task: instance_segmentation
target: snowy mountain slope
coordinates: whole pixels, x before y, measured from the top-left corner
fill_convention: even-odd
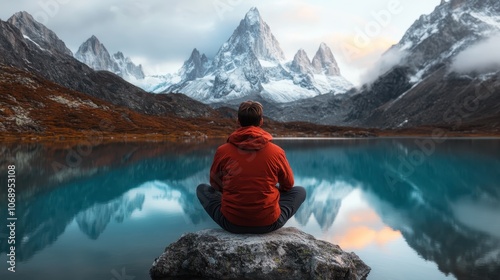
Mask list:
[[[420,17],[407,31],[399,42],[386,52],[380,63],[393,59],[392,67],[369,84],[346,95],[328,96],[318,96],[279,106],[268,112],[269,116],[281,121],[306,121],[327,124],[368,127],[395,128],[438,125],[455,129],[463,129],[470,127],[487,127],[496,131],[500,126],[500,93],[500,77],[498,65],[485,68],[491,73],[484,73],[472,68],[469,72],[454,73],[457,60],[481,44],[499,42],[490,38],[499,38],[500,28],[500,2],[492,0],[451,0],[441,2],[432,13]],[[476,56],[466,57],[464,63],[483,61],[490,62],[494,59],[495,46],[491,44],[483,53],[474,52]],[[291,68],[302,73],[302,79],[310,79],[310,66],[298,67],[296,62],[292,62]],[[296,61],[305,60],[304,53],[297,53]]]
[[[500,33],[500,2],[493,0],[472,0],[468,1],[458,0],[451,0],[446,2],[442,1],[430,15],[422,15],[407,31],[399,43],[393,47],[406,54],[403,58],[401,64],[408,66],[414,69],[416,73],[414,79],[416,82],[420,81],[438,68],[443,64],[448,64],[461,52],[480,41],[496,34]]]
[[[366,86],[363,95],[357,99],[354,108],[349,115],[350,120],[354,120],[353,116],[365,116],[355,122],[364,126],[393,127],[409,127],[429,125],[451,126],[455,129],[461,129],[470,125],[485,125],[491,127],[499,127],[500,109],[497,105],[500,97],[496,92],[500,91],[498,80],[499,67],[491,68],[488,75],[472,70],[467,73],[455,73],[453,65],[459,55],[466,52],[488,38],[495,37],[500,33],[500,2],[492,0],[451,0],[442,2],[431,14],[422,16],[410,27],[401,40],[392,50],[399,50],[403,55],[401,60],[395,67],[380,78],[378,84],[384,85],[385,89],[376,94]],[[471,97],[477,97],[473,100],[478,107],[473,110],[467,110],[463,108]],[[383,82],[383,77],[392,76],[403,83],[392,84]],[[483,53],[478,57],[468,57],[467,61],[477,61],[492,54]],[[370,98],[377,95],[386,98],[368,102]],[[383,92],[397,93],[391,95]],[[399,90],[393,86],[398,85]]]
[[[180,77],[181,81],[171,85],[163,93],[180,92],[205,103],[215,103],[226,102],[257,94],[268,101],[276,103],[285,103],[328,93],[344,93],[353,85],[340,75],[340,71],[331,50],[323,42],[311,62],[303,50],[298,53],[292,62],[286,62],[284,54],[277,39],[272,33],[270,27],[263,20],[257,8],[252,8],[245,16],[228,40],[221,47],[212,60],[201,54],[195,49],[189,58],[175,76]]]
[[[129,57],[125,57],[122,52],[118,52],[111,56],[103,44],[93,35],[81,45],[75,55],[76,59],[86,64],[94,70],[102,70],[114,73],[128,81],[134,82],[132,81],[140,80],[145,78],[141,65],[138,66],[133,63]]]

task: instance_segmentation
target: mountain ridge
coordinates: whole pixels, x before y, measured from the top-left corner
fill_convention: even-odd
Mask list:
[[[123,53],[119,51],[111,56],[106,48],[98,39],[95,35],[93,35],[83,43],[80,46],[74,57],[81,62],[84,63],[93,69],[98,71],[101,70],[109,71],[118,75],[128,81],[140,80],[146,78],[142,68],[142,65],[135,65],[129,57],[125,57]]]
[[[192,68],[193,55],[186,61],[177,74],[178,82],[172,81],[170,86],[162,88],[162,93],[177,92],[182,92],[191,97],[208,104],[235,100],[256,94],[274,103],[283,103],[328,93],[336,94],[345,92],[353,86],[342,76],[333,54],[326,44],[322,42],[312,61],[308,61],[307,65],[300,66],[296,63],[306,63],[305,61],[287,61],[278,41],[267,24],[262,18],[256,7],[250,9],[229,38],[220,48],[215,57],[211,60],[207,58],[203,63],[204,67],[200,68],[201,63],[197,63],[197,68]],[[310,73],[303,73],[307,67],[311,69]],[[189,71],[195,71],[197,75],[191,76]]]
[[[39,43],[26,38],[22,31],[11,23],[0,20],[0,59],[0,63],[33,73],[67,88],[93,96],[119,106],[123,106],[144,114],[155,115],[174,115],[180,117],[205,117],[214,116],[218,114],[208,106],[182,95],[152,95],[127,82],[115,74],[105,71],[95,71],[85,64],[78,61],[73,56],[66,53],[43,48]],[[45,28],[39,23],[34,22],[29,25],[39,25]],[[55,40],[60,40],[54,32]],[[32,17],[27,18],[34,21]]]
[[[27,39],[34,43],[38,45],[39,48],[72,56],[74,54],[66,46],[64,42],[58,38],[58,37],[54,32],[38,22],[28,13],[24,11],[16,13],[6,21],[19,29],[23,35],[27,37]]]
[[[441,126],[459,130],[472,124],[496,131],[500,126],[500,108],[496,104],[500,104],[500,85],[498,81],[499,72],[498,67],[490,68],[489,73],[485,73],[470,71],[466,73],[456,73],[452,67],[458,54],[462,53],[482,40],[500,32],[500,2],[489,0],[475,0],[473,1],[443,1],[430,14],[421,16],[407,31],[398,43],[390,48],[382,57],[379,64],[399,56],[400,60],[393,64],[371,84],[366,84],[352,92],[350,96],[341,95],[336,97],[327,96],[301,100],[281,106],[269,112],[269,117],[275,118],[281,121],[309,121],[323,124],[364,127],[375,127],[383,129],[398,129],[423,126]],[[297,113],[295,115],[283,114],[288,111]],[[317,108],[312,110],[306,107]]]
[[[279,45],[256,9],[249,12],[218,53],[219,57],[216,64],[195,47],[177,75],[161,77],[169,81],[157,87],[168,91],[179,92],[187,91],[198,94],[198,99],[211,98],[211,107],[235,106],[244,99],[253,98],[266,104],[266,116],[281,121],[311,122],[328,125],[400,129],[425,126],[442,126],[460,130],[461,126],[472,124],[479,125],[483,119],[486,127],[497,131],[500,126],[499,91],[500,87],[498,67],[483,73],[475,71],[457,74],[451,67],[457,56],[480,41],[500,31],[500,4],[491,0],[476,0],[471,1],[444,1],[430,14],[420,16],[391,51],[404,51],[400,61],[371,84],[367,84],[358,89],[328,91],[331,80],[341,84],[340,70],[328,46],[322,42],[312,61],[302,48],[297,52],[292,61],[284,62],[281,58]],[[105,71],[94,71],[68,53],[64,43],[53,32],[33,21],[33,17],[21,12],[10,18],[14,24],[21,25],[21,29],[9,22],[0,21],[0,63],[34,73],[63,86],[145,114],[154,115],[173,115],[184,118],[216,116],[219,112],[184,95],[166,94],[152,95],[126,82],[116,75]],[[250,25],[267,34],[263,37],[270,40],[258,44],[257,51],[242,42],[251,41],[255,32],[248,29]],[[38,29],[43,36],[28,36]],[[118,58],[126,58],[123,54],[117,53]],[[231,47],[227,42],[237,42]]]

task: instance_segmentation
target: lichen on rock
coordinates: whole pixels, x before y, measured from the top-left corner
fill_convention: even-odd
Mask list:
[[[354,280],[365,279],[371,269],[356,254],[345,252],[338,246],[315,238],[295,228],[283,228],[271,233],[262,235],[242,234],[234,234],[218,229],[209,229],[183,235],[180,239],[167,247],[162,255],[155,260],[150,270],[151,279],[285,279],[289,280],[298,279],[343,279]]]

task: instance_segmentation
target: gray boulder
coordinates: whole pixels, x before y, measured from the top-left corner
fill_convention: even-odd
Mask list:
[[[370,269],[356,254],[344,252],[339,246],[320,240],[295,228],[283,228],[274,232],[262,235],[240,234],[232,234],[220,229],[209,229],[183,235],[180,239],[167,247],[162,255],[155,260],[150,270],[151,279],[285,279],[289,280],[296,279],[346,279],[353,280],[366,279]]]

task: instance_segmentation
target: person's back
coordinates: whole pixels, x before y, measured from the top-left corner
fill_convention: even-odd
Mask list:
[[[211,186],[203,184],[197,187],[197,195],[208,214],[223,228],[229,231],[239,233],[263,233],[275,230],[283,226],[286,222],[298,209],[305,198],[305,190],[301,187],[293,187],[294,181],[292,172],[283,150],[272,142],[272,136],[261,128],[262,122],[262,104],[255,102],[249,101],[241,104],[238,114],[238,121],[241,127],[230,135],[227,143],[218,148],[210,172],[210,180]]]

